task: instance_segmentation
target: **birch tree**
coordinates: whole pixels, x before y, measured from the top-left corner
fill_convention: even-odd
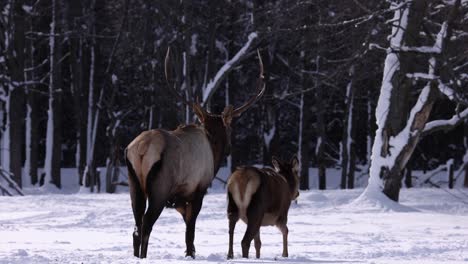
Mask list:
[[[61,188],[61,176],[60,172],[61,166],[61,156],[62,138],[61,136],[62,128],[61,124],[62,100],[63,79],[62,78],[60,62],[62,54],[62,45],[59,38],[57,36],[60,32],[62,23],[60,13],[62,10],[61,0],[52,0],[52,9],[49,38],[49,61],[50,65],[49,74],[49,95],[46,140],[46,155],[44,164],[45,176],[45,185],[54,184],[57,188]]]

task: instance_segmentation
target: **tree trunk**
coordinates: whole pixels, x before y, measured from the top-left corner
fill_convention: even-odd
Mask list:
[[[60,11],[62,11],[62,5],[60,0],[52,0],[52,20],[50,28],[49,44],[50,52],[49,58],[50,62],[49,91],[49,103],[47,129],[46,148],[45,170],[46,174],[46,180],[45,184],[54,184],[57,188],[61,188],[61,177],[60,173],[61,161],[61,133],[62,97],[63,82],[61,74],[60,60],[62,55],[62,45],[60,39],[56,36],[61,30],[62,19],[60,17]]]
[[[351,80],[348,83],[346,91],[345,106],[345,110],[343,122],[343,131],[341,145],[341,183],[340,185],[341,189],[346,189],[347,178],[350,172],[351,166],[350,158],[351,154],[351,146],[353,143],[353,137],[352,133],[353,127],[353,118],[354,96],[354,87],[353,83],[354,67],[352,65],[349,71]]]
[[[39,153],[39,111],[37,93],[35,85],[31,85],[26,89],[27,99],[26,124],[25,153],[26,157],[25,161],[24,170],[25,175],[29,178],[31,184],[35,186],[38,182],[38,177],[37,173],[38,169]],[[28,65],[29,71],[25,72],[26,81],[35,81],[37,77],[35,73],[35,53],[34,40],[28,40],[27,43]],[[31,32],[35,31],[34,25],[33,16],[28,17],[28,25]]]
[[[301,166],[300,173],[300,190],[307,190],[310,188],[309,177],[309,168],[310,162],[309,164],[310,159],[309,150],[310,133],[306,133],[305,125],[309,124],[310,120],[310,112],[307,107],[310,106],[310,96],[307,94],[301,93],[300,112],[300,127],[299,131],[300,139],[298,143],[299,147],[299,158]]]
[[[356,156],[355,147],[355,143],[353,143],[351,144],[350,155],[350,161],[348,175],[348,184],[347,188],[350,189],[354,189],[355,181],[356,162]]]
[[[468,163],[465,163],[464,168],[465,173],[464,182],[464,187],[467,188],[468,188]]]
[[[70,59],[71,87],[71,91],[73,98],[73,106],[75,117],[75,130],[76,136],[75,163],[78,173],[78,183],[81,185],[84,168],[86,164],[86,128],[85,115],[83,112],[86,107],[86,103],[84,99],[83,81],[85,77],[84,73],[85,69],[84,65],[86,65],[83,54],[83,39],[81,35],[76,36],[69,39],[70,51]],[[74,21],[82,15],[82,8],[79,1],[65,1],[64,5],[68,5],[68,27],[72,30],[79,30],[80,25]]]
[[[324,91],[324,86],[318,84],[318,79],[315,82],[316,98],[317,132],[317,136],[316,155],[317,159],[319,190],[326,190],[326,175],[325,152],[326,131],[325,116]],[[320,56],[316,56],[316,72],[320,72],[319,71]]]
[[[10,154],[8,167],[13,174],[14,181],[22,188],[22,175],[23,153],[24,142],[25,98],[24,86],[19,87],[10,84],[9,107],[8,113],[9,115],[9,146]],[[12,29],[15,29],[12,33],[12,42],[10,46],[12,50],[10,61],[14,62],[9,65],[11,80],[12,83],[21,84],[24,82],[24,62],[25,36],[24,34],[26,30],[25,23],[25,19],[26,15],[22,7],[24,1],[16,0],[13,7],[13,20]]]
[[[118,180],[119,176],[120,158],[119,160],[120,148],[120,141],[118,135],[114,135],[112,140],[111,142],[111,146],[107,164],[106,177],[106,192],[109,193],[114,193],[116,190],[116,186],[115,184]]]
[[[463,187],[468,188],[468,121],[465,121],[464,125],[465,137],[464,139],[465,143],[465,153],[463,161],[464,163],[464,168],[465,174]]]
[[[311,157],[310,156],[310,143],[311,137],[309,131],[311,130],[310,126],[311,122],[312,112],[310,108],[312,104],[311,101],[312,97],[310,93],[306,93],[302,92],[301,94],[299,108],[299,137],[298,144],[299,148],[298,152],[298,156],[300,163],[301,168],[300,171],[300,190],[307,190],[310,188],[309,175],[309,169]],[[310,83],[310,79],[308,78],[302,73],[301,76],[302,86],[302,90],[306,90]],[[301,62],[303,68],[307,67],[307,57],[304,51],[301,54]]]
[[[413,86],[411,79],[406,78],[406,74],[414,71],[415,53],[397,53],[393,51],[388,53],[386,58],[382,85],[376,112],[377,123],[378,127],[374,141],[372,161],[370,172],[371,176],[368,189],[380,189],[387,197],[398,202],[403,174],[402,171],[413,152],[419,140],[422,131],[427,121],[437,94],[435,83],[429,83],[423,88],[410,114],[409,107],[409,93]],[[395,50],[404,45],[413,47],[419,45],[419,31],[426,9],[426,1],[418,0],[400,10],[396,10],[394,19],[401,22],[398,26],[394,25],[390,41]],[[429,74],[434,74],[434,65],[429,65]]]
[[[86,164],[85,168],[83,172],[82,181],[82,186],[86,187],[90,187],[90,191],[93,192],[95,183],[96,171],[93,152],[94,152],[94,143],[95,143],[93,139],[96,132],[95,124],[97,124],[96,118],[98,118],[97,111],[95,104],[95,81],[96,51],[96,41],[94,37],[90,40],[90,60],[88,84],[88,94],[86,132]],[[91,20],[91,30],[92,34],[95,34],[96,30],[95,16],[96,0],[91,0],[91,9],[90,14]]]
[[[454,169],[453,160],[451,160],[451,161],[447,169],[448,169],[448,185],[449,189],[453,189],[454,185]]]
[[[406,167],[405,178],[405,184],[406,188],[411,188],[413,187],[412,182],[412,168],[411,163],[408,163]]]
[[[27,115],[26,122],[26,147],[25,174],[26,176],[30,177],[30,182],[33,186],[38,183],[38,178],[37,171],[38,173],[39,151],[39,106],[37,100],[38,95],[35,86],[30,86],[27,92]],[[33,43],[31,42],[28,50],[30,58],[29,68],[33,68],[35,64],[34,62]],[[26,76],[28,77],[28,81],[34,81],[36,77],[32,69]],[[32,29],[32,23],[31,26]]]

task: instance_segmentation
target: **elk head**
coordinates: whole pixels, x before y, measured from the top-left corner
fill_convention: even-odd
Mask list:
[[[282,175],[287,180],[291,194],[291,200],[295,200],[299,195],[299,161],[296,155],[294,155],[289,162],[282,161],[275,157],[272,157],[272,164],[276,172]]]
[[[176,90],[175,87],[169,84],[169,73],[168,68],[170,53],[170,47],[168,49],[165,60],[165,68],[166,80],[170,89],[178,99],[179,99],[185,104],[192,108],[198,119],[205,129],[211,143],[212,143],[215,156],[220,156],[220,154],[226,154],[230,153],[231,143],[231,124],[233,119],[241,116],[241,114],[251,107],[265,92],[265,86],[263,72],[263,63],[259,51],[257,50],[259,60],[260,72],[257,84],[257,93],[253,96],[241,106],[237,108],[228,104],[220,114],[216,114],[208,112],[197,99],[196,102],[189,101]],[[218,164],[219,161],[215,162]]]

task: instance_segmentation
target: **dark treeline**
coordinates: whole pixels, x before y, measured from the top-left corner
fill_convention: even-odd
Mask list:
[[[107,192],[113,192],[118,179],[118,167],[123,165],[123,150],[130,141],[143,130],[158,128],[174,129],[180,124],[195,122],[195,116],[170,92],[166,82],[164,60],[168,46],[172,49],[171,68],[175,73],[171,80],[190,101],[199,98],[214,112],[220,112],[227,103],[238,106],[255,93],[258,66],[256,48],[260,51],[264,64],[267,91],[263,98],[233,125],[232,154],[225,163],[233,168],[241,164],[270,164],[272,155],[287,158],[298,153],[302,167],[301,176],[307,175],[309,167],[318,167],[319,188],[325,188],[327,167],[342,168],[341,188],[353,188],[357,176],[365,177],[370,160],[370,150],[375,130],[375,109],[382,79],[383,64],[391,28],[388,21],[393,15],[386,1],[335,0],[295,1],[280,0],[272,1],[212,1],[86,0],[78,1],[56,0],[37,1],[29,0],[4,0],[0,6],[0,74],[2,117],[2,167],[13,174],[14,179],[21,185],[21,168],[33,185],[40,182],[43,167],[45,180],[61,187],[60,167],[78,167],[76,181],[93,189],[98,183],[96,167],[107,166],[107,175],[100,175],[101,181],[107,180]],[[466,124],[444,134],[428,135],[418,146],[409,163],[412,169],[431,170],[453,158],[455,166],[462,165],[468,128]],[[247,52],[209,93],[210,82],[222,66],[248,44],[249,36],[253,39]],[[433,118],[447,118],[456,105],[450,100],[439,100],[434,107]],[[301,189],[309,188],[308,177],[301,177]],[[466,58],[466,47],[452,47],[462,50],[462,57]]]

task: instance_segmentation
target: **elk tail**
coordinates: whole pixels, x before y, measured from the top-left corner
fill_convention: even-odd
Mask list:
[[[130,143],[126,150],[126,154],[127,166],[132,177],[136,177],[143,192],[147,195],[147,187],[148,179],[159,171],[163,151],[165,147],[165,139],[163,134],[157,130],[150,130],[142,133]]]
[[[228,191],[237,207],[239,211],[239,215],[242,219],[246,219],[246,215],[247,209],[251,201],[252,197],[257,191],[260,185],[260,176],[256,170],[249,168],[238,168],[231,176],[228,182]]]

